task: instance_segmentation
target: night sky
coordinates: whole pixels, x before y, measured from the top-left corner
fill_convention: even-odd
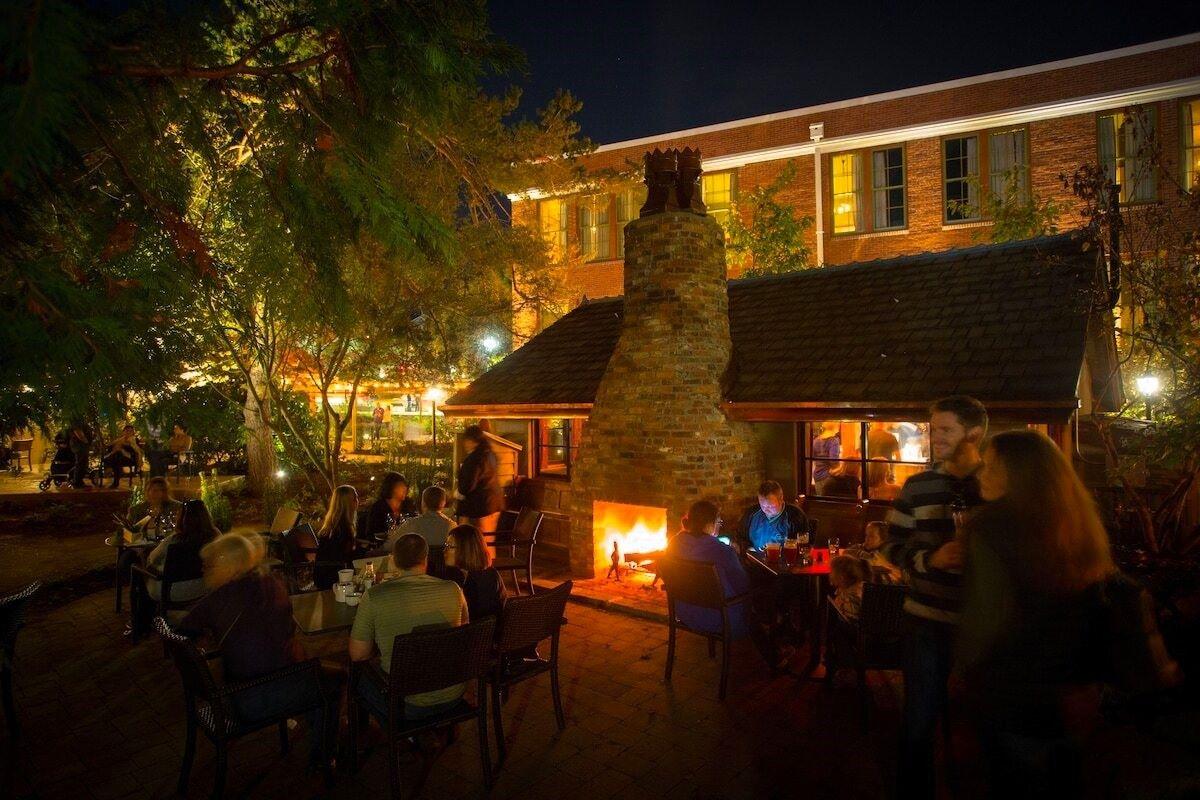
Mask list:
[[[526,51],[530,65],[521,112],[532,113],[560,88],[568,89],[585,104],[579,117],[585,135],[600,144],[1102,51],[1200,31],[1200,1],[1167,3],[1144,0],[1114,4],[1060,0],[1037,2],[958,3],[750,2],[670,2],[615,0],[536,2],[497,0],[488,4],[495,33]]]

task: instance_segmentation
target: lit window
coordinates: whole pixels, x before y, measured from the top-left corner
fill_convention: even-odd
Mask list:
[[[1120,201],[1127,203],[1150,202],[1157,198],[1157,185],[1154,167],[1149,153],[1155,134],[1155,116],[1153,108],[1143,112],[1127,114],[1120,111],[1098,117],[1098,138],[1100,165],[1112,181],[1120,186]]]
[[[951,222],[978,219],[981,214],[977,195],[978,191],[979,166],[978,159],[978,136],[944,139],[943,148],[945,199],[945,220]]]
[[[590,260],[608,259],[610,255],[609,227],[609,198],[607,194],[581,198],[578,209],[580,250],[585,259]]]
[[[646,190],[644,186],[625,190],[616,195],[616,217],[618,230],[617,235],[617,256],[623,259],[625,252],[625,241],[624,226],[629,222],[638,217],[641,207],[645,202]]]
[[[1192,100],[1183,104],[1181,108],[1181,135],[1183,147],[1182,161],[1184,168],[1184,188],[1191,191],[1200,186],[1200,100]]]
[[[915,422],[871,422],[836,420],[810,423],[809,428],[809,456],[804,471],[809,494],[820,497],[889,501],[894,499],[906,479],[929,468],[930,458],[928,424]]]
[[[993,197],[1003,204],[1011,198],[1019,202],[1027,201],[1029,193],[1028,149],[1026,143],[1026,133],[1024,129],[989,134],[989,184]]]
[[[537,466],[539,475],[569,477],[571,465],[575,458],[583,428],[583,420],[576,419],[555,418],[537,420],[537,439],[538,443]]]
[[[567,242],[567,202],[562,199],[547,199],[539,202],[539,221],[541,234],[548,245],[555,250],[557,256],[566,250]]]
[[[707,173],[702,176],[702,198],[707,210],[708,215],[713,217],[726,231],[734,197],[735,191],[734,176],[732,172],[725,172]]]
[[[874,217],[874,230],[882,230],[904,228],[906,223],[904,159],[902,148],[896,147],[872,152],[872,174]]]
[[[832,157],[833,224],[835,233],[851,233],[861,230],[861,158],[858,153],[836,155]]]

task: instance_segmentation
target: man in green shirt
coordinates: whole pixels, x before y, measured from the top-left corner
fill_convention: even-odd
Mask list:
[[[390,669],[394,637],[418,630],[459,626],[468,623],[467,604],[459,585],[426,574],[429,549],[425,540],[417,534],[408,534],[398,538],[393,547],[394,577],[369,589],[362,598],[350,635],[349,654],[353,661],[370,660],[377,648],[384,673]],[[405,696],[404,714],[408,719],[435,715],[459,702],[466,686],[460,683],[433,691]],[[358,696],[381,718],[386,718],[388,705],[385,688],[368,671],[358,683]]]

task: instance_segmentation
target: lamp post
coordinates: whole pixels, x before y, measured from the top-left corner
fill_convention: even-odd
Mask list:
[[[436,451],[437,443],[437,404],[445,399],[447,395],[445,390],[437,386],[432,386],[426,390],[424,398],[431,403],[432,444],[431,463],[436,470],[436,463],[437,455]]]
[[[1153,411],[1152,407],[1153,399],[1160,391],[1161,387],[1161,383],[1158,377],[1154,375],[1144,375],[1138,377],[1135,382],[1138,392],[1143,396],[1145,403],[1147,419],[1153,420]]]

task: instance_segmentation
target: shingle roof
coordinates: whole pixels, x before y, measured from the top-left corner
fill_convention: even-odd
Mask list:
[[[923,403],[940,396],[964,392],[984,399],[1020,402],[1066,402],[1074,399],[1085,350],[1088,316],[1086,289],[1094,285],[1096,257],[1079,232],[1056,236],[825,268],[729,282],[731,330],[734,349],[734,376],[727,399],[736,403]],[[623,299],[614,298],[584,303],[503,360],[447,402],[447,406],[591,404],[620,332]]]

